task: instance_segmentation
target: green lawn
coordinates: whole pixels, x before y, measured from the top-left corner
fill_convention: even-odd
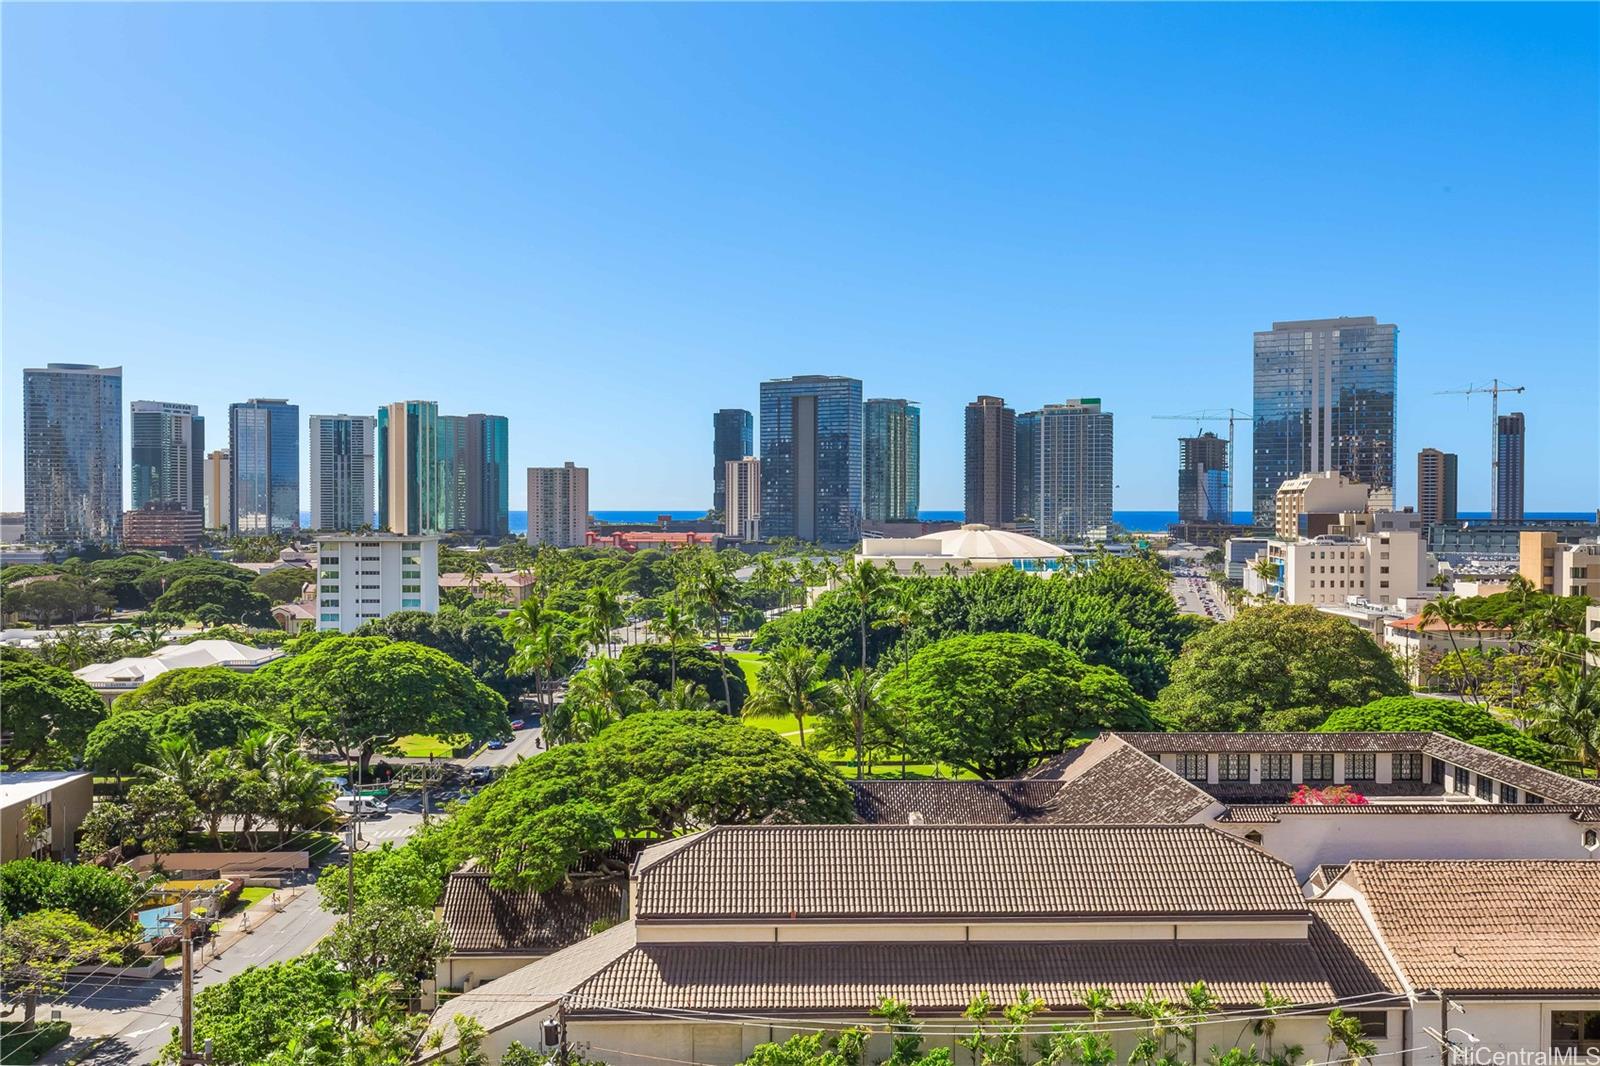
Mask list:
[[[21,1032],[22,1024],[20,1020],[0,1022],[0,1064],[31,1064],[69,1036],[71,1027],[69,1022],[52,1022],[42,1019],[37,1022],[35,1030],[30,1033]]]
[[[242,889],[239,899],[239,906],[250,906],[273,895],[274,889],[262,886],[253,886]]]
[[[753,694],[757,688],[757,676],[761,665],[765,657],[764,653],[751,651],[734,651],[727,654],[737,662],[743,674],[749,690]]]
[[[400,756],[414,758],[442,757],[449,758],[455,750],[449,740],[437,737],[417,735],[401,736],[390,745]]]

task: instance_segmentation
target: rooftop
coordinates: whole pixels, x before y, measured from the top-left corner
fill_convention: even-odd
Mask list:
[[[49,771],[10,771],[0,772],[0,807],[9,807],[32,800],[65,783],[89,776],[87,771],[53,770]]]
[[[470,869],[454,872],[447,882],[441,913],[454,954],[547,954],[587,938],[596,921],[616,921],[627,916],[627,879],[615,876],[585,876],[543,892],[496,889],[490,884],[491,874],[488,869]]]
[[[136,688],[158,675],[174,669],[221,666],[244,671],[250,671],[282,656],[284,652],[279,648],[259,648],[227,640],[204,639],[185,644],[174,644],[156,650],[149,656],[129,657],[106,663],[92,664],[74,671],[74,675],[98,690]]]

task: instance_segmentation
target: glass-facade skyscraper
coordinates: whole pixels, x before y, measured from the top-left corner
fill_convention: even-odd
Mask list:
[[[920,408],[913,402],[901,399],[868,399],[864,408],[863,513],[868,521],[891,522],[914,521],[918,520],[920,477]]]
[[[753,420],[752,412],[742,409],[721,409],[713,415],[713,509],[725,514],[726,504],[725,486],[726,463],[754,455]]]
[[[406,401],[393,403],[378,409],[376,417],[377,513],[378,528],[402,535],[434,534],[440,531],[440,520],[444,510],[442,500],[437,403],[432,401]]]
[[[863,467],[863,421],[862,382],[858,379],[817,374],[762,382],[760,388],[763,535],[768,538],[790,537],[833,545],[853,544],[860,536]]]
[[[235,535],[245,536],[288,533],[299,529],[299,407],[281,399],[255,399],[229,406],[231,482],[229,530]]]
[[[1041,411],[1030,411],[1015,415],[1015,513],[1018,518],[1025,516],[1037,522],[1039,511],[1039,499],[1040,481],[1039,458]]]
[[[466,528],[476,534],[502,538],[509,534],[509,497],[508,420],[503,416],[474,413],[466,416],[466,450],[468,474]]]
[[[980,395],[964,409],[964,516],[966,522],[1001,527],[1014,522],[1016,514],[1016,414],[1000,397]]]
[[[437,532],[459,532],[468,530],[468,499],[471,476],[469,465],[467,420],[465,416],[439,415],[437,421],[436,461],[439,507],[434,527]]]
[[[205,439],[204,420],[195,405],[134,400],[130,405],[130,460],[132,509],[139,510],[149,503],[175,505],[186,511],[203,512]]]
[[[326,532],[353,532],[372,525],[374,518],[376,421],[375,417],[340,414],[310,417],[310,461],[309,465],[311,528]]]
[[[1522,522],[1525,516],[1525,418],[1522,412],[1514,412],[1497,418],[1495,485],[1492,518],[1497,521]]]
[[[1284,481],[1308,473],[1337,472],[1376,491],[1393,491],[1395,479],[1397,327],[1368,316],[1280,322],[1254,335],[1254,381],[1252,507],[1256,525],[1272,525],[1275,518],[1275,492]]]
[[[1099,398],[1085,398],[1044,406],[1041,411],[1039,537],[1058,542],[1083,539],[1092,529],[1109,526],[1112,520],[1113,470],[1113,414],[1102,411]]]
[[[24,524],[28,541],[113,541],[117,538],[122,509],[122,368],[105,368],[84,364],[50,363],[44,368],[25,368],[23,382]]]

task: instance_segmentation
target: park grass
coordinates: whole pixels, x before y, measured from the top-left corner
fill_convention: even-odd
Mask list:
[[[25,1064],[34,1063],[47,1052],[69,1037],[71,1029],[70,1023],[63,1021],[38,1021],[33,1032],[23,1032],[21,1020],[0,1022],[0,1064]]]
[[[262,886],[250,886],[242,889],[239,898],[239,906],[251,906],[272,895],[275,889]]]
[[[416,735],[408,735],[397,738],[390,746],[402,757],[415,758],[424,758],[433,757],[448,758],[453,754],[454,748],[448,739],[430,736]]]
[[[758,688],[758,674],[765,657],[765,653],[750,651],[734,651],[728,653],[728,657],[737,662],[746,682],[749,692],[753,694]]]

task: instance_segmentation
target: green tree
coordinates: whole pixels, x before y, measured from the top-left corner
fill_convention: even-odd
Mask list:
[[[89,573],[95,585],[113,599],[120,610],[142,610],[148,607],[150,601],[140,586],[140,580],[160,562],[152,555],[141,553],[131,553],[114,558],[98,560],[90,564]]]
[[[546,723],[546,728],[552,731],[555,743],[590,739],[610,724],[646,708],[650,703],[650,691],[631,679],[615,658],[596,657],[570,681],[561,711],[554,721]]]
[[[129,927],[135,906],[143,896],[142,886],[131,873],[87,864],[72,864],[27,858],[0,865],[0,912],[7,920],[41,910],[64,911],[99,929],[114,930]]]
[[[118,696],[111,707],[115,715],[138,713],[149,716],[165,710],[211,700],[242,700],[248,676],[221,666],[169,670],[159,674],[133,691]]]
[[[711,556],[705,562],[694,569],[689,578],[688,592],[691,600],[706,613],[710,621],[717,653],[725,706],[736,715],[726,658],[726,647],[723,640],[724,617],[736,611],[741,601],[738,585],[726,563],[719,556]]]
[[[601,582],[590,587],[585,594],[580,614],[591,642],[598,649],[603,643],[609,656],[613,650],[613,631],[626,622],[626,614],[622,606],[617,589],[608,582]]]
[[[385,637],[393,641],[414,643],[440,651],[468,668],[477,679],[509,701],[517,698],[527,686],[509,671],[509,666],[515,651],[513,643],[495,622],[470,616],[452,609],[444,609],[436,614],[419,611],[401,611],[364,623],[354,635]]]
[[[686,681],[700,686],[717,695],[727,692],[732,701],[728,713],[740,715],[751,694],[741,670],[728,671],[726,687],[720,664],[715,654],[694,646],[678,648],[676,656],[666,644],[636,644],[621,648],[617,660],[632,680],[647,683],[657,690],[670,691],[675,681]],[[672,664],[676,657],[676,670]]]
[[[29,765],[50,754],[57,763],[76,759],[82,752],[91,732],[107,713],[106,704],[86,683],[65,671],[43,663],[24,652],[7,649],[0,653],[0,705],[4,706],[6,728],[10,734],[3,753],[5,765],[15,768]]]
[[[818,732],[821,743],[834,749],[849,748],[854,752],[855,778],[862,779],[869,759],[870,741],[887,739],[882,726],[884,720],[883,677],[878,672],[858,667],[831,682],[833,696],[821,713]]]
[[[147,720],[137,715],[114,715],[97,724],[87,739],[84,754],[84,763],[100,774],[115,774],[119,792],[122,785],[122,777],[153,758],[154,740]]]
[[[180,578],[171,584],[152,605],[155,610],[174,613],[206,622],[235,622],[248,625],[267,626],[272,624],[270,612],[271,603],[266,596],[254,591],[244,582],[208,575],[193,575]]]
[[[1600,772],[1600,679],[1580,668],[1569,668],[1561,671],[1555,684],[1533,716],[1532,731],[1558,748],[1582,769]]]
[[[39,999],[61,995],[65,990],[64,978],[69,969],[103,958],[117,946],[114,940],[80,918],[61,910],[39,910],[6,922],[0,933],[0,980],[10,997],[20,998],[24,1008],[22,1028],[26,1031],[34,1027]]]
[[[53,625],[69,622],[75,623],[93,618],[111,609],[114,602],[111,596],[89,579],[73,575],[64,575],[29,582],[24,585],[8,585],[3,592],[4,611],[43,625]]]
[[[1539,765],[1553,767],[1560,761],[1554,748],[1518,730],[1480,706],[1455,700],[1410,696],[1379,698],[1361,707],[1335,710],[1315,730],[1322,732],[1437,732]]]
[[[274,661],[250,676],[250,692],[258,701],[277,700],[286,710],[290,732],[305,731],[343,752],[354,751],[359,757],[362,775],[366,777],[372,752],[380,740],[409,734],[446,735],[466,732],[478,737],[510,734],[505,700],[474,677],[466,667],[438,650],[407,642],[396,643],[380,637],[337,636],[319,641],[307,651]]]
[[[1346,1013],[1342,1008],[1335,1008],[1328,1016],[1325,1043],[1328,1049],[1327,1063],[1341,1062],[1353,1066],[1358,1066],[1377,1052],[1376,1044],[1365,1038],[1362,1020],[1356,1015]],[[1342,1048],[1344,1054],[1339,1060],[1335,1060],[1334,1051],[1336,1047]]]
[[[130,825],[144,851],[154,856],[158,866],[160,856],[179,850],[189,832],[199,819],[200,810],[184,789],[172,780],[156,780],[135,785],[129,791],[128,801]]]
[[[188,738],[201,751],[230,747],[237,742],[241,734],[265,728],[269,725],[264,716],[253,707],[232,699],[209,699],[164,710],[147,720],[157,742],[169,737]],[[125,714],[113,715],[113,721],[130,717]]]
[[[749,716],[794,717],[799,729],[799,747],[806,747],[805,723],[807,718],[827,714],[835,705],[837,692],[827,679],[828,665],[827,657],[800,646],[782,647],[763,661],[758,677],[759,683],[756,693],[744,703],[743,714]]]
[[[1104,729],[1150,729],[1149,708],[1123,677],[1106,667],[1090,666],[1055,642],[1022,634],[990,633],[946,638],[915,653],[908,679],[897,674],[888,681],[882,699],[901,708],[910,739],[923,756],[962,767],[987,778],[1010,777],[1048,755],[1063,751],[1072,739]]]
[[[421,978],[431,973],[437,958],[449,950],[449,939],[430,908],[384,898],[380,896],[360,905],[351,916],[341,920],[318,948],[358,981],[366,981],[385,973],[396,975],[412,992],[419,986]]]
[[[676,687],[678,679],[678,659],[680,648],[695,639],[698,631],[690,614],[674,601],[665,605],[659,618],[655,619],[650,626],[651,630],[665,645],[669,658],[669,689]],[[729,707],[730,713],[737,713],[736,709]]]
[[[308,567],[291,566],[265,572],[255,577],[250,584],[251,590],[266,597],[271,605],[299,601],[305,585],[315,580],[314,572]]]
[[[1246,610],[1230,622],[1205,629],[1188,642],[1171,672],[1171,683],[1159,694],[1158,713],[1170,728],[1189,731],[1235,731],[1260,729],[1269,714],[1294,708],[1316,708],[1326,712],[1367,703],[1379,697],[1405,695],[1409,689],[1392,659],[1364,632],[1352,624],[1308,606],[1270,605]]]
[[[153,604],[178,581],[190,576],[207,576],[236,582],[247,587],[255,576],[252,572],[227,562],[203,556],[193,556],[174,562],[156,565],[146,570],[138,582],[139,588],[146,601]],[[277,553],[275,548],[271,555],[274,559]]]
[[[193,1017],[195,1044],[212,1043],[211,1062],[224,1066],[251,1066],[268,1061],[274,1051],[290,1043],[297,1035],[307,1033],[331,1016],[337,1015],[340,1006],[354,991],[350,977],[327,956],[315,953],[297,959],[248,968],[225,981],[204,988],[195,995]],[[176,1063],[180,1045],[174,1030],[174,1038],[161,1052],[161,1062]]]

